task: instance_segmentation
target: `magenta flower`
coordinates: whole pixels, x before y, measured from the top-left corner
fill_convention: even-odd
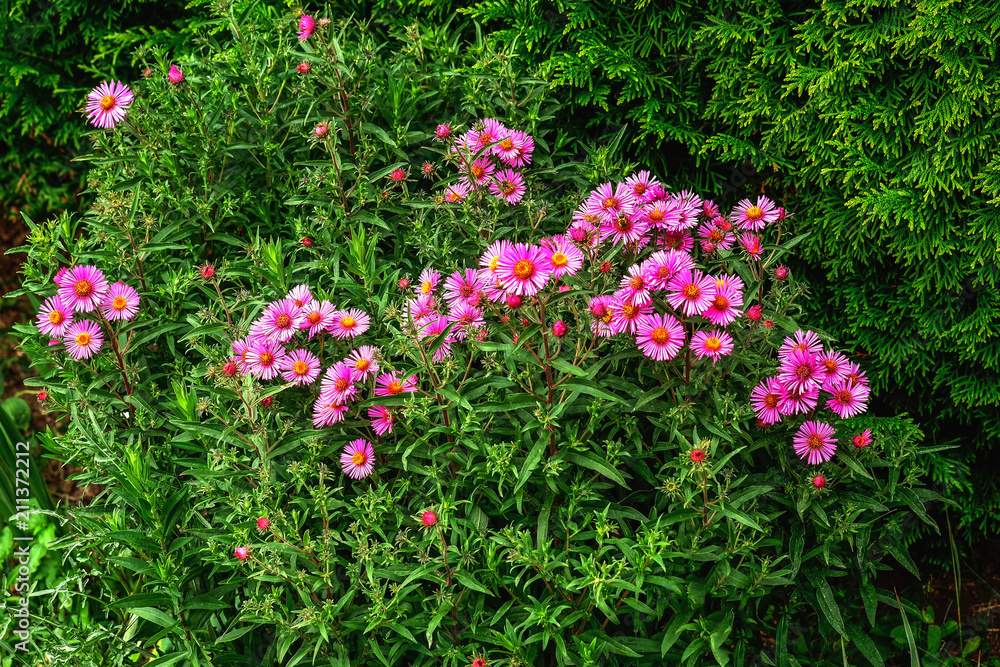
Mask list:
[[[497,267],[497,275],[505,289],[508,293],[517,295],[532,296],[536,294],[545,286],[552,274],[552,267],[549,254],[542,247],[521,243],[515,243],[499,259]]]
[[[460,181],[447,186],[445,191],[444,198],[447,202],[454,203],[459,203],[463,202],[470,192],[470,187],[464,182]]]
[[[440,281],[441,274],[432,268],[426,268],[421,274],[419,278],[418,284],[415,288],[415,293],[419,295],[429,295],[436,289]]]
[[[234,354],[231,359],[238,367],[241,373],[247,371],[247,358],[253,342],[253,338],[248,337],[234,341],[232,347]]]
[[[84,320],[69,324],[66,328],[63,340],[70,355],[75,359],[79,360],[88,359],[100,350],[103,342],[103,331],[94,321]]]
[[[717,280],[715,292],[710,304],[701,314],[715,326],[727,326],[738,318],[741,314],[739,307],[743,305],[743,293],[733,285],[727,285],[721,280]]]
[[[435,141],[445,141],[451,136],[452,132],[451,128],[449,124],[438,124],[435,129]]]
[[[342,361],[327,369],[321,383],[321,398],[326,402],[341,404],[345,404],[352,400],[357,393],[355,373],[349,364]]]
[[[89,312],[99,307],[100,303],[108,289],[108,283],[103,273],[94,266],[76,266],[70,270],[58,292],[59,299],[65,306],[75,312]]]
[[[489,182],[496,168],[494,162],[490,159],[486,157],[482,157],[475,160],[468,168],[468,172],[466,176],[466,182],[469,187],[486,186]]]
[[[511,132],[509,135],[501,139],[491,150],[492,154],[507,166],[516,167],[523,166],[521,163],[523,153],[525,149],[524,134],[519,132]]]
[[[792,354],[796,350],[806,351],[813,354],[820,354],[822,351],[822,343],[818,335],[813,331],[796,330],[792,337],[786,337],[783,342],[778,351],[779,356],[786,357]]]
[[[870,429],[866,429],[860,434],[856,435],[853,439],[853,443],[856,447],[861,448],[865,447],[872,442],[872,432]]]
[[[511,242],[504,240],[498,240],[491,244],[480,258],[479,265],[485,272],[480,274],[483,282],[490,282],[490,280],[497,272],[499,264],[500,258],[509,252],[512,247]]]
[[[256,522],[258,531],[263,532],[267,530],[270,525],[270,520],[266,517],[259,517]]]
[[[643,263],[643,277],[651,290],[666,290],[670,281],[680,272],[694,268],[694,261],[687,253],[671,250],[657,251],[650,255]]]
[[[37,324],[41,333],[52,338],[63,338],[66,329],[73,321],[72,310],[62,303],[58,296],[52,296],[44,302],[37,316]]]
[[[444,282],[444,296],[446,301],[453,306],[459,302],[473,307],[478,306],[481,299],[483,286],[478,273],[475,269],[466,269],[453,272]]]
[[[392,412],[384,406],[376,406],[368,409],[368,415],[372,422],[372,427],[376,434],[380,436],[391,433],[395,419]]]
[[[685,341],[684,330],[679,321],[670,314],[651,314],[639,322],[636,329],[636,343],[643,354],[657,361],[666,361],[677,355]]]
[[[651,303],[638,303],[631,299],[624,293],[618,293],[612,309],[611,329],[614,334],[626,333],[630,335],[635,335],[639,323],[653,312],[653,307]]]
[[[774,203],[766,197],[759,197],[756,203],[752,203],[750,199],[742,199],[732,213],[732,219],[744,229],[756,231],[763,229],[766,225],[778,219],[778,211]]]
[[[109,321],[123,320],[128,321],[134,318],[139,309],[140,297],[137,291],[132,287],[120,282],[116,282],[108,290],[102,300],[100,308],[103,315]]]
[[[405,380],[402,380],[393,372],[381,374],[376,380],[375,396],[394,396],[401,393],[414,392],[417,390],[417,378],[416,374]]]
[[[473,127],[466,135],[466,144],[469,149],[475,152],[485,149],[492,144],[496,143],[509,136],[510,130],[497,120],[492,118],[487,118],[476,122]]]
[[[246,372],[252,376],[264,380],[271,380],[277,377],[286,354],[285,348],[278,343],[266,338],[254,338],[245,354]]]
[[[845,369],[844,377],[854,385],[861,384],[867,387],[868,385],[868,380],[864,372],[860,368],[858,364],[849,361],[845,365]]]
[[[303,306],[301,311],[302,315],[302,319],[299,325],[301,329],[308,329],[308,337],[311,338],[316,334],[322,331],[326,331],[332,324],[336,310],[332,303],[326,300],[314,300]]]
[[[379,348],[372,346],[362,346],[357,349],[352,351],[344,361],[351,368],[355,380],[359,381],[363,381],[377,373],[380,367],[377,358],[379,352]]]
[[[611,237],[613,245],[623,244],[638,243],[644,239],[649,229],[642,216],[628,211],[620,211],[613,217],[604,219],[600,227],[603,238]]]
[[[482,310],[472,306],[464,302],[456,302],[452,307],[447,317],[446,322],[455,324],[451,334],[455,340],[461,341],[465,339],[469,334],[473,334],[485,325]]]
[[[271,303],[251,329],[251,335],[257,337],[264,337],[279,343],[287,342],[299,330],[303,317],[302,312],[290,297]]]
[[[354,308],[336,312],[331,323],[330,331],[333,336],[340,339],[347,338],[353,338],[366,332],[370,325],[370,320],[368,315],[359,309]]]
[[[364,439],[356,439],[346,445],[341,456],[341,465],[345,473],[354,480],[362,479],[372,474],[374,467],[374,451],[371,443]]]
[[[648,201],[648,197],[659,182],[646,170],[642,170],[628,177],[624,184],[631,189],[635,199],[639,202]]]
[[[313,297],[307,285],[299,285],[290,290],[285,299],[291,299],[296,307],[301,308],[310,304],[313,302]]]
[[[779,368],[778,377],[789,390],[804,391],[814,388],[819,388],[822,382],[822,375],[819,369],[818,355],[797,348],[791,355],[781,360],[781,364]]]
[[[668,249],[686,253],[691,251],[694,246],[694,241],[693,237],[690,233],[679,230],[672,230],[663,234],[660,238],[660,243]]]
[[[665,201],[652,201],[642,207],[639,212],[645,222],[653,229],[669,229],[676,225],[680,218],[680,211],[674,207],[672,203]]]
[[[588,305],[588,310],[592,316],[591,325],[591,332],[600,337],[610,337],[615,334],[612,322],[614,317],[615,297],[608,295],[603,295],[592,298]]]
[[[837,384],[846,378],[847,365],[848,361],[844,355],[838,352],[832,351],[826,351],[818,356],[819,369],[823,379],[822,380],[823,388],[829,391],[829,387]]]
[[[67,267],[61,267],[56,274],[53,279],[57,287],[62,287],[67,280],[69,275],[69,271]]]
[[[727,333],[719,329],[715,329],[710,332],[700,331],[693,335],[691,343],[691,347],[696,358],[700,359],[705,358],[711,358],[714,362],[718,362],[721,356],[731,354],[734,347],[734,342],[731,336]]]
[[[771,425],[781,421],[782,415],[780,408],[784,394],[784,387],[778,379],[772,377],[760,383],[751,393],[751,404],[761,422],[765,425]]]
[[[624,183],[613,184],[609,182],[603,184],[593,191],[587,201],[588,210],[597,216],[603,223],[609,223],[619,218],[621,214],[631,215],[634,211],[636,200],[632,189]]]
[[[582,252],[564,236],[557,236],[552,238],[546,250],[550,253],[549,262],[552,267],[552,278],[558,280],[565,276],[571,276],[575,274],[582,268],[584,257]]]
[[[644,266],[639,264],[634,264],[627,270],[627,275],[623,276],[620,282],[620,286],[632,302],[638,304],[648,303],[651,299],[650,286],[644,276]]]
[[[526,190],[526,187],[523,176],[518,172],[508,169],[499,172],[489,183],[489,189],[492,194],[501,199],[508,205],[516,204],[521,201]]]
[[[280,365],[283,379],[287,382],[294,383],[299,386],[311,384],[318,378],[321,367],[319,360],[311,351],[299,349],[289,352]]]
[[[757,235],[749,232],[745,232],[739,235],[739,240],[745,252],[750,259],[755,260],[760,260],[763,253],[763,248],[761,238]]]
[[[531,164],[532,156],[535,146],[533,137],[520,130],[512,130],[512,137],[514,144],[514,148],[513,155],[508,157],[504,162],[509,166],[517,168],[522,168]]]
[[[124,119],[128,108],[134,99],[134,95],[129,87],[119,82],[103,82],[89,93],[85,111],[88,118],[95,127],[106,129],[111,128]]]
[[[783,385],[784,391],[779,409],[783,415],[807,413],[815,409],[817,405],[820,390],[818,386],[814,386],[804,391],[788,387]]]
[[[825,406],[843,418],[848,418],[863,413],[867,408],[867,403],[870,393],[869,388],[861,383],[855,384],[846,379],[829,389],[831,395]]]
[[[247,559],[249,555],[249,548],[245,546],[237,546],[234,550],[234,555],[238,560],[243,561]]]
[[[715,296],[715,280],[696,269],[679,272],[668,284],[667,302],[676,310],[681,311],[686,317],[702,313],[712,304],[712,300]]]
[[[314,18],[309,15],[303,14],[300,19],[297,34],[299,41],[305,41],[311,36],[315,28],[316,23]]]
[[[793,440],[794,448],[797,455],[806,460],[811,465],[816,465],[830,460],[836,449],[835,430],[831,425],[816,421],[806,421],[799,429]]]
[[[313,404],[313,423],[315,428],[320,428],[334,424],[343,420],[348,410],[347,406],[334,403],[328,400],[323,400],[322,396]]]
[[[172,85],[176,85],[180,83],[184,80],[184,75],[181,68],[176,65],[172,64],[168,72],[168,80]]]

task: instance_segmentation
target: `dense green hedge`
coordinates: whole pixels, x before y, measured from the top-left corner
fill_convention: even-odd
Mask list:
[[[576,104],[566,125],[588,118],[593,132],[627,122],[637,158],[654,166],[695,171],[701,183],[727,185],[733,194],[748,180],[795,206],[798,231],[814,231],[801,252],[817,296],[811,303],[823,325],[872,366],[878,396],[886,410],[904,408],[922,420],[930,439],[960,448],[939,454],[928,463],[933,478],[964,504],[964,524],[984,529],[1000,505],[992,447],[1000,432],[1000,341],[994,332],[1000,315],[998,281],[1000,156],[997,152],[996,46],[1000,25],[997,3],[978,3],[972,7],[952,3],[826,2],[671,3],[566,1],[530,3],[484,0],[467,11],[490,28],[493,41],[518,48],[517,66],[554,77]]]

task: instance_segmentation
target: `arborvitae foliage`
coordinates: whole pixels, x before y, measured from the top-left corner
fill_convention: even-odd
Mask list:
[[[782,2],[762,0],[745,3],[616,3],[584,1],[521,3],[485,0],[468,11],[493,29],[492,39],[520,46],[519,66],[552,75],[580,105],[589,105],[592,127],[627,122],[641,162],[671,163],[668,140],[680,141],[698,162],[704,182],[757,180],[765,192],[784,198],[797,212],[797,231],[813,231],[802,251],[816,294],[811,304],[825,327],[870,364],[880,401],[920,416],[931,439],[960,448],[942,453],[928,465],[934,478],[953,494],[966,494],[964,523],[984,527],[1000,505],[990,450],[1000,433],[1000,341],[995,333],[1000,313],[998,254],[1000,250],[1000,155],[997,151],[997,40],[1000,29],[999,3]]]
[[[72,199],[80,188],[81,168],[72,159],[82,151],[83,126],[74,112],[83,106],[87,92],[104,77],[135,78],[138,71],[130,67],[129,55],[136,44],[178,40],[178,32],[164,31],[183,15],[184,1],[124,0],[120,2],[92,2],[88,0],[7,0],[0,15],[0,33],[3,37],[0,61],[0,147],[0,201],[6,214],[22,209],[39,218],[74,205]]]

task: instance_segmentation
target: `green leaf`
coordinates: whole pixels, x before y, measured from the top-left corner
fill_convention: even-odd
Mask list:
[[[809,570],[807,573],[808,578],[813,585],[821,612],[834,629],[842,635],[846,634],[842,616],[834,597],[832,589],[824,576],[818,570]]]
[[[132,613],[139,617],[157,624],[163,627],[173,627],[177,622],[167,614],[158,609],[150,607],[137,607],[129,609]]]
[[[876,667],[884,667],[885,663],[873,641],[861,627],[849,622],[847,626],[850,632],[850,638],[854,644],[870,663]]]
[[[626,481],[621,473],[607,462],[590,452],[579,453],[567,452],[564,457],[567,461],[575,464],[598,472],[605,477],[624,487],[628,488]]]

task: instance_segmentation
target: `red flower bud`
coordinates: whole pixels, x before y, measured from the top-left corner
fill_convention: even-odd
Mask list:
[[[773,328],[774,324],[772,320],[768,319],[763,321],[763,326],[769,329]]]
[[[44,402],[48,398],[48,394],[46,390],[42,389],[44,390],[39,391],[36,397],[39,402]]]
[[[223,368],[223,372],[227,377],[231,377],[236,374],[237,370],[238,370],[237,366],[234,362],[230,361],[224,364]]]
[[[311,71],[311,67],[309,63],[303,61],[296,68],[299,73],[303,74],[307,74]]]
[[[825,487],[826,483],[826,479],[821,474],[813,478],[812,482],[815,487],[819,489]]]
[[[270,523],[268,518],[264,517],[260,517],[257,521],[257,527],[259,531],[263,532],[269,527]]]
[[[421,519],[423,526],[434,526],[437,522],[437,518],[436,514],[432,511],[427,511],[422,514]]]
[[[756,322],[761,319],[761,305],[753,305],[747,310],[746,315],[749,320]]]
[[[775,270],[774,274],[776,279],[780,280],[784,280],[788,278],[789,272],[787,268],[780,264]]]
[[[200,274],[202,278],[207,279],[211,279],[215,275],[215,271],[214,267],[210,264],[206,264],[200,268]]]
[[[237,546],[234,551],[234,556],[241,561],[247,560],[249,549],[245,546]]]
[[[605,261],[600,264],[599,268],[600,272],[605,273],[610,272],[612,267],[610,262]]]
[[[509,294],[506,298],[506,302],[508,307],[512,309],[518,309],[522,304],[522,299],[519,295],[513,294]]]
[[[692,462],[698,463],[704,460],[706,455],[704,451],[699,449],[695,449],[690,452],[690,458]]]
[[[265,408],[269,407],[272,403],[273,402],[273,398],[274,397],[268,396],[261,400],[261,405]]]
[[[567,328],[564,322],[560,320],[554,323],[552,329],[555,336],[560,338],[564,336],[567,332]]]
[[[308,237],[305,237],[301,239],[301,244],[305,247],[310,247],[314,244],[313,243],[312,239]]]

